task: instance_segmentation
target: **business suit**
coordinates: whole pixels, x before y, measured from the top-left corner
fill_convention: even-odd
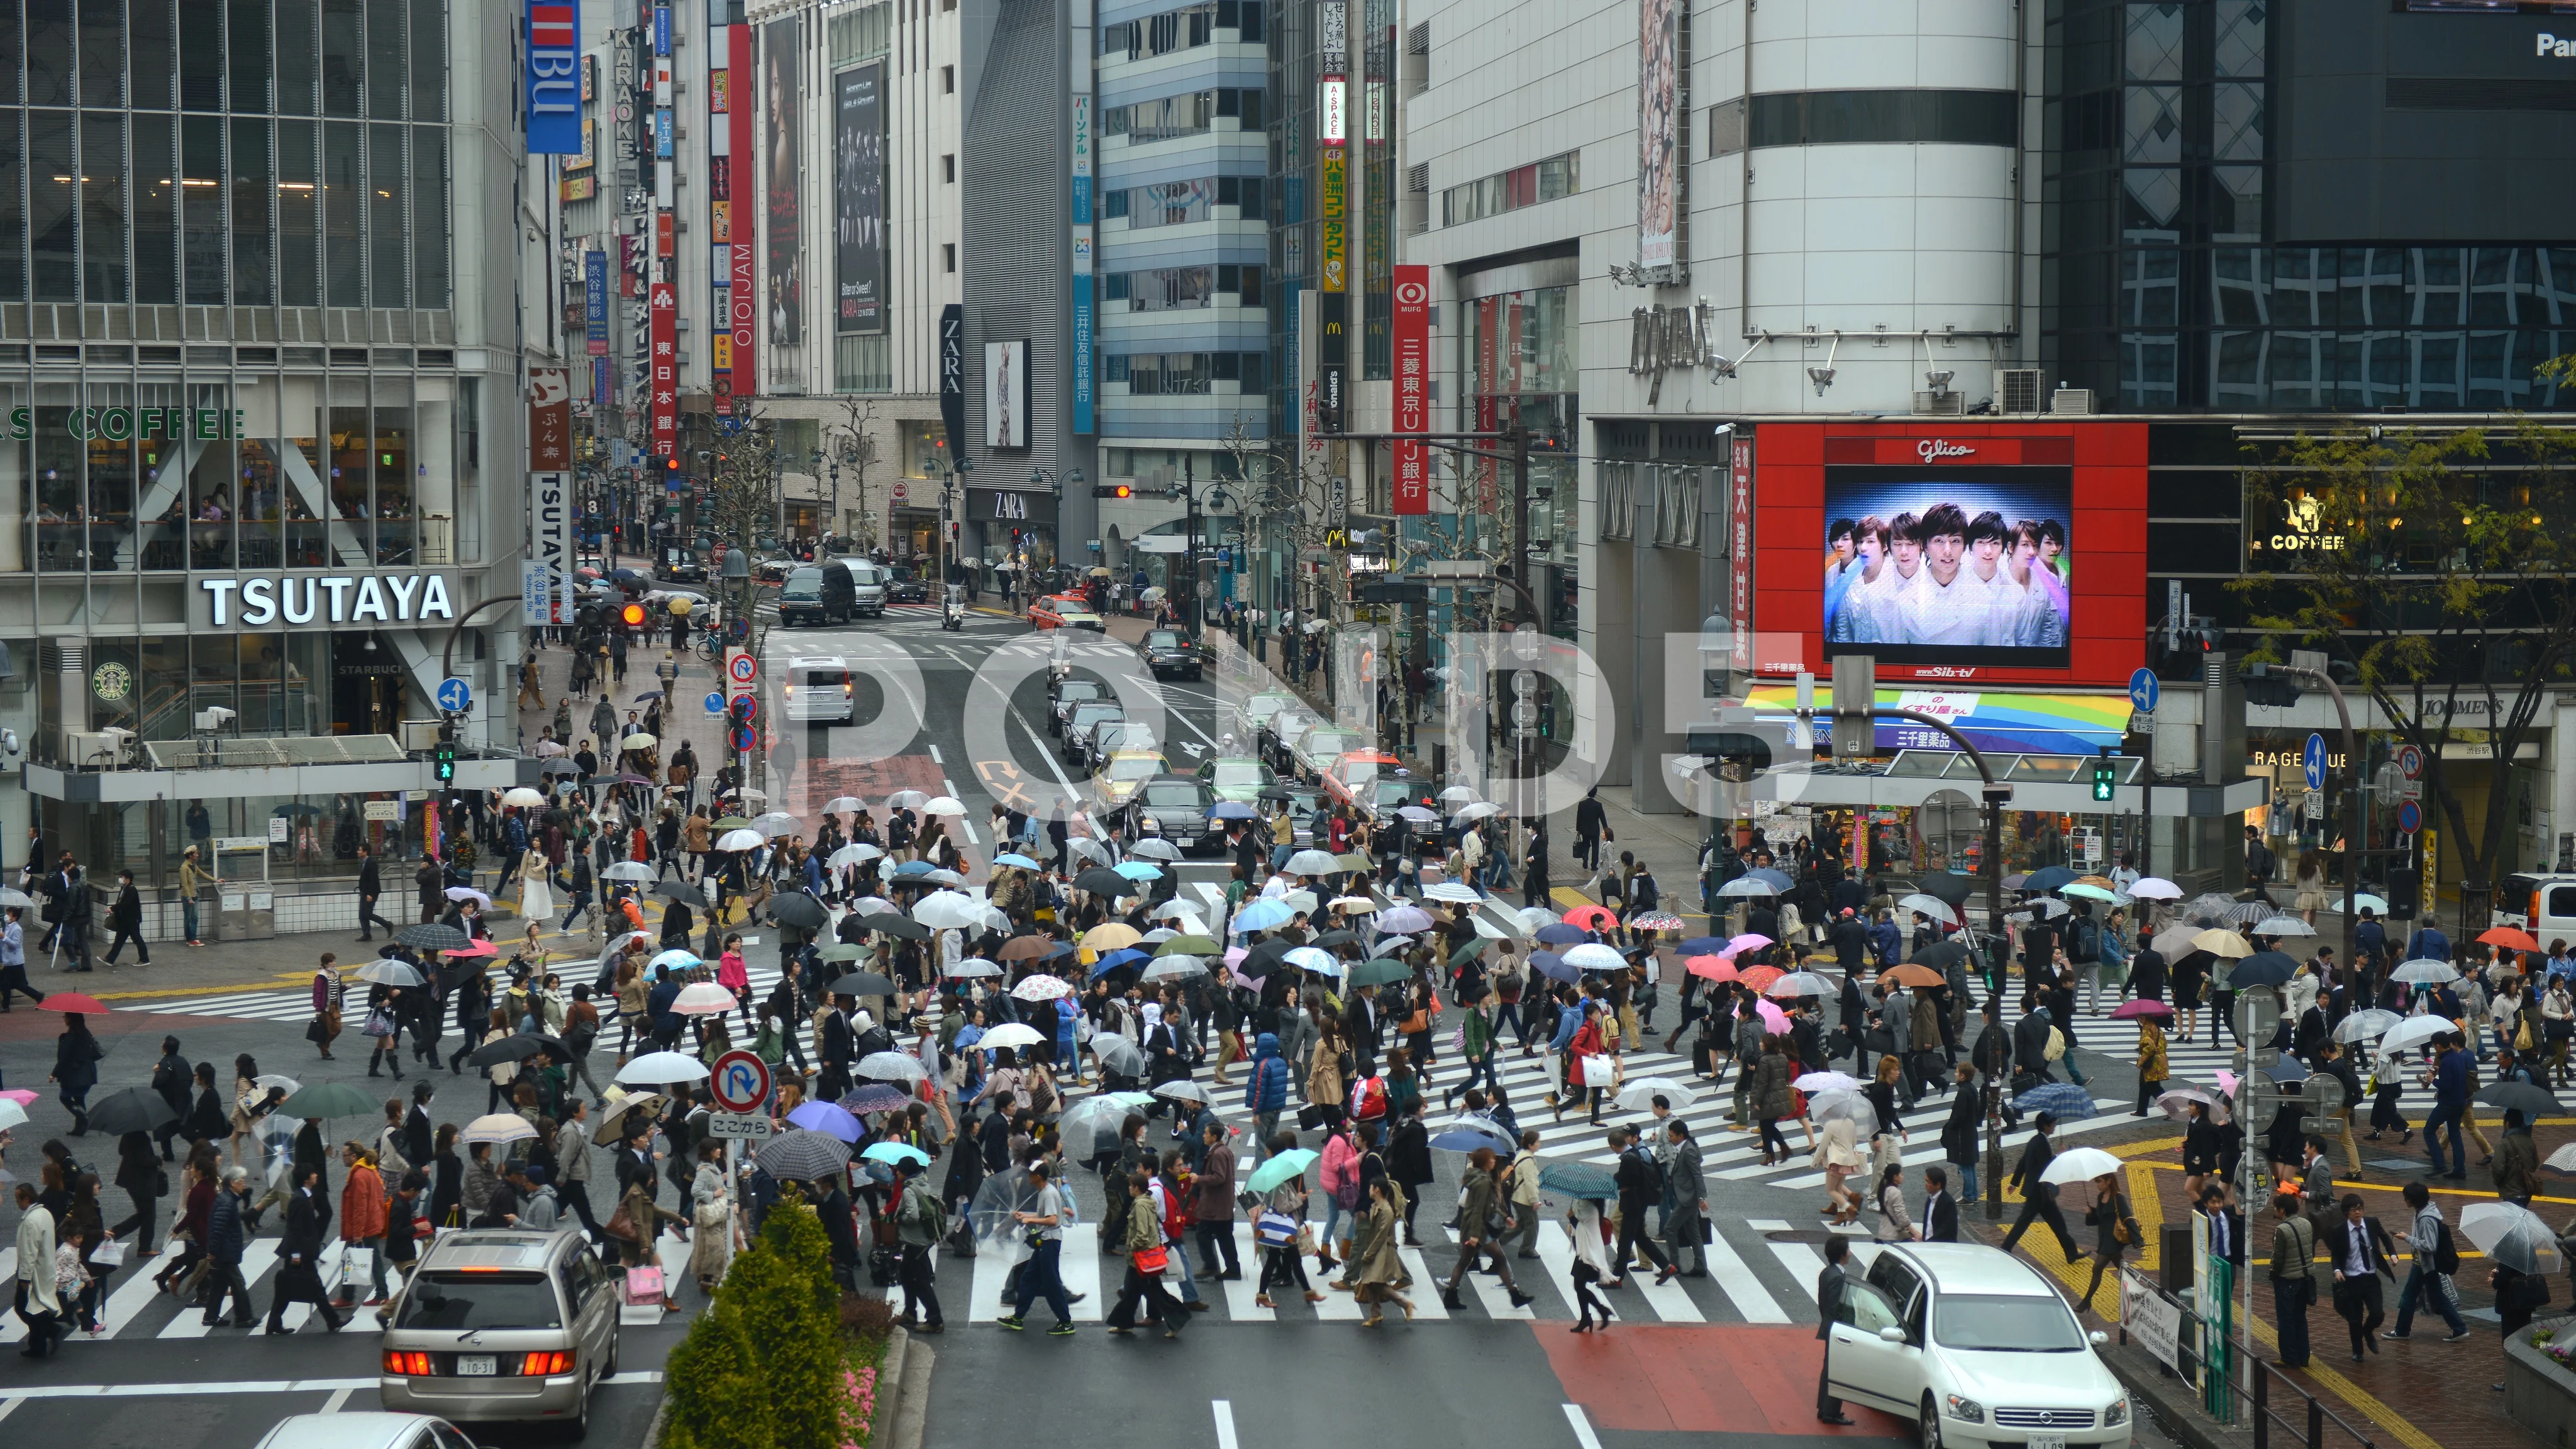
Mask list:
[[[2337,1312],[2346,1320],[2355,1361],[2362,1360],[2365,1351],[2376,1352],[2376,1332],[2384,1317],[2383,1277],[2393,1281],[2395,1276],[2390,1261],[2395,1246],[2377,1219],[2365,1216],[2354,1222],[2348,1215],[2325,1240],[2332,1257]]]
[[[1929,1195],[1926,1201],[1922,1225],[1922,1240],[1928,1242],[1959,1242],[1959,1233],[1957,1200],[1945,1190]]]
[[[2024,1195],[2022,1205],[2002,1245],[2007,1252],[2016,1244],[2035,1218],[2044,1221],[2057,1238],[2064,1260],[2071,1265],[2079,1260],[2080,1252],[2056,1200],[2056,1187],[2045,1182],[2043,1175],[2055,1152],[2046,1134],[2034,1133],[2027,1143],[2008,1186],[2020,1189]]]
[[[1820,1275],[1816,1294],[1820,1315],[1817,1340],[1827,1345],[1820,1359],[1817,1399],[1817,1418],[1827,1423],[1851,1423],[1842,1411],[1842,1402],[1829,1392],[1830,1330],[1842,1311],[1847,1275],[1842,1265],[1829,1262]]]

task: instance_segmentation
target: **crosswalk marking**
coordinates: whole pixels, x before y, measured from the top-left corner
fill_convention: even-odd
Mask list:
[[[1407,1295],[1415,1305],[1416,1316],[1436,1321],[1447,1321],[1450,1317],[1437,1286],[1441,1280],[1435,1276],[1419,1248],[1398,1247],[1398,1257],[1413,1280],[1413,1287]]]
[[[1247,1220],[1237,1219],[1232,1225],[1234,1244],[1242,1272],[1239,1280],[1221,1281],[1229,1319],[1240,1322],[1267,1322],[1276,1320],[1275,1310],[1258,1306],[1262,1261],[1253,1225]]]
[[[1726,1295],[1731,1305],[1746,1322],[1758,1324],[1784,1324],[1792,1321],[1777,1301],[1761,1284],[1751,1269],[1722,1232],[1712,1230],[1702,1252],[1711,1278]]]

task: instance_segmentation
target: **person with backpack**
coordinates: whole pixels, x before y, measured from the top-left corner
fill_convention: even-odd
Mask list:
[[[897,1321],[912,1332],[935,1335],[944,1333],[944,1317],[935,1289],[935,1247],[947,1233],[946,1212],[935,1193],[926,1185],[922,1162],[908,1160],[898,1165],[902,1186],[897,1209],[897,1229],[901,1250],[900,1282],[905,1299],[903,1312]]]
[[[1664,1201],[1664,1168],[1643,1146],[1629,1128],[1614,1125],[1609,1134],[1609,1147],[1618,1156],[1615,1170],[1620,1216],[1618,1234],[1609,1265],[1613,1276],[1603,1286],[1618,1288],[1631,1270],[1633,1250],[1655,1266],[1658,1287],[1678,1274],[1679,1266],[1665,1256],[1650,1234],[1648,1214]]]
[[[1461,1182],[1459,1229],[1460,1255],[1450,1277],[1441,1287],[1442,1304],[1452,1312],[1465,1311],[1458,1291],[1467,1274],[1489,1255],[1493,1269],[1514,1307],[1526,1306],[1533,1298],[1517,1286],[1502,1244],[1515,1228],[1514,1207],[1497,1171],[1497,1155],[1490,1147],[1478,1147],[1469,1154],[1469,1164]]]

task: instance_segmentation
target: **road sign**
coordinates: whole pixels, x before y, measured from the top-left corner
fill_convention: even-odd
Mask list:
[[[448,677],[438,686],[435,697],[436,703],[442,711],[450,713],[465,713],[472,708],[472,692],[470,684],[464,678]]]
[[[2397,814],[2397,828],[2401,833],[2412,835],[2422,828],[2422,808],[2419,800],[2410,799],[2401,802]]]
[[[2278,999],[2268,990],[2249,990],[2236,993],[2233,1025],[2239,1040],[2252,1043],[2268,1043],[2276,1032],[2281,1014]]]
[[[2141,667],[2134,671],[2129,682],[2129,695],[2134,709],[2141,713],[2151,714],[2156,710],[2159,698],[2160,686],[2158,678],[2151,670]]]
[[[721,715],[725,708],[725,701],[722,692],[711,692],[704,696],[703,705],[705,711],[711,715]]]
[[[2277,1085],[2269,1075],[2259,1072],[2250,1072],[2242,1079],[2241,1088],[2244,1098],[2241,1118],[2249,1132],[2260,1132],[2269,1128],[2276,1117],[2281,1103]]]
[[[2303,752],[2303,764],[2307,789],[2313,791],[2322,790],[2326,772],[2326,746],[2321,734],[2312,732],[2307,738]]]
[[[771,1071],[760,1058],[749,1051],[736,1049],[720,1055],[712,1065],[709,1088],[717,1106],[729,1112],[749,1112],[761,1106],[768,1098],[771,1086]]]
[[[707,1115],[708,1135],[715,1139],[765,1140],[773,1135],[774,1126],[770,1118],[764,1115],[727,1112],[714,1112]]]
[[[2321,1122],[2336,1118],[2345,1105],[2343,1085],[2339,1078],[2320,1072],[2307,1079],[2304,1090],[2309,1099],[2309,1119]]]
[[[2394,761],[2402,778],[2410,781],[2420,779],[2423,766],[2423,756],[2420,747],[2410,743],[2399,746],[2394,753]]]
[[[757,730],[751,725],[738,726],[732,733],[731,744],[736,751],[747,751],[756,747],[759,738]]]
[[[747,651],[728,650],[727,667],[728,676],[737,684],[748,685],[755,681],[758,671],[756,658]]]

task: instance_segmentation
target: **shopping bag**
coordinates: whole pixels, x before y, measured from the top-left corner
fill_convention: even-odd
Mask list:
[[[1618,1059],[1608,1055],[1587,1055],[1580,1060],[1585,1087],[1590,1088],[1605,1088],[1614,1086],[1618,1071]]]

